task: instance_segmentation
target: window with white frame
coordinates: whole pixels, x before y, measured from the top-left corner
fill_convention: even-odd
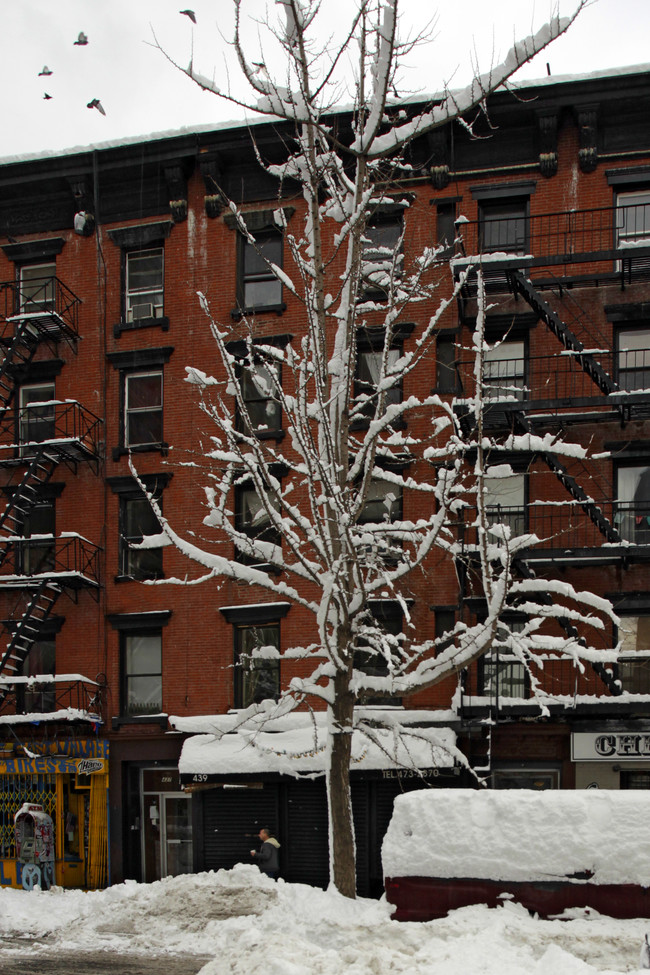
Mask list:
[[[24,385],[20,387],[19,396],[19,439],[21,444],[40,443],[54,439],[55,435],[55,385],[52,381],[43,383]]]
[[[55,309],[55,286],[56,266],[54,262],[24,265],[19,270],[19,304],[20,312],[24,314],[36,314]]]
[[[625,326],[617,330],[616,336],[617,352],[616,364],[618,384],[622,390],[630,391],[646,389],[650,389],[650,327],[646,326],[634,327]]]
[[[650,189],[637,191],[618,193],[616,197],[616,247],[624,247],[646,240],[650,243]]]
[[[163,391],[163,370],[151,370],[153,371],[126,373],[124,377],[124,441],[127,448],[149,445],[162,445]]]
[[[650,462],[620,466],[617,470],[617,497],[615,505],[615,524],[621,536],[625,541],[646,545],[650,544]]]
[[[126,321],[130,322],[163,316],[164,276],[164,247],[153,247],[147,249],[128,251],[126,255],[125,289]]]
[[[621,682],[623,690],[631,693],[650,694],[650,615],[621,616],[618,635],[621,646],[617,667],[618,671],[618,677]]]
[[[490,400],[520,400],[524,398],[525,378],[525,344],[523,340],[508,340],[498,342],[486,350],[484,357],[484,372],[483,379],[485,399]]]
[[[487,476],[484,481],[486,510],[487,518],[490,525],[502,524],[510,528],[512,536],[521,535],[526,529],[525,486],[527,476],[523,473],[513,473],[502,476]]]

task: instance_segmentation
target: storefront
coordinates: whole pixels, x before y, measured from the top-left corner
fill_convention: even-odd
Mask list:
[[[23,864],[19,861],[15,832],[15,818],[21,808],[27,803],[40,807],[52,819],[54,838],[54,882],[61,887],[93,889],[106,887],[110,881],[110,869],[108,855],[108,741],[93,738],[30,743],[29,749],[5,743],[0,752],[0,886],[23,887]]]
[[[618,724],[614,727],[610,725],[597,730],[573,733],[571,737],[571,753],[576,773],[576,788],[631,789],[650,789],[650,725],[644,721],[643,727]]]
[[[326,753],[322,726],[282,728],[272,732],[261,731],[248,737],[229,733],[218,739],[213,734],[195,735],[185,741],[179,763],[180,779],[185,790],[192,795],[194,835],[194,870],[230,869],[237,863],[252,863],[250,851],[258,845],[257,835],[261,827],[270,827],[280,841],[281,877],[290,882],[326,887],[329,882],[328,825],[325,774]],[[383,889],[381,846],[397,794],[418,789],[460,787],[468,784],[456,760],[456,736],[449,728],[419,728],[414,736],[400,744],[390,732],[376,728],[373,742],[355,730],[352,744],[351,788],[357,855],[357,891],[363,896],[381,896]],[[390,758],[394,751],[403,749],[400,760]]]

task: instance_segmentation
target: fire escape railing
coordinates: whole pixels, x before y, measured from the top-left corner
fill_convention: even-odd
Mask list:
[[[15,282],[0,282],[0,319],[5,323],[0,333],[0,339],[6,342],[17,321],[31,321],[45,335],[52,332],[61,331],[66,338],[73,339],[78,338],[78,318],[81,301],[58,277],[45,277],[38,285],[31,281],[28,286]]]
[[[29,677],[19,676],[7,678],[0,677],[0,714],[22,715],[27,714],[52,714],[58,711],[70,710],[76,712],[86,720],[96,722],[102,722],[102,686],[98,682],[78,674],[44,675]]]

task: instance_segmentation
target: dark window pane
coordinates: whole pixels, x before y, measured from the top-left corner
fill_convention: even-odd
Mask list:
[[[162,642],[160,634],[149,633],[126,636],[124,650],[125,690],[125,709],[128,714],[145,714],[158,713],[162,706]]]
[[[618,372],[618,380],[620,388],[627,391],[646,389],[650,388],[650,329],[644,328],[635,328],[633,329],[623,329],[618,332],[618,356],[617,360]]]
[[[526,246],[526,223],[527,205],[525,201],[512,201],[497,203],[485,203],[480,207],[481,245],[483,251],[493,252],[524,253]]]
[[[130,414],[127,423],[127,446],[133,446],[151,444],[157,444],[162,442],[162,412],[148,412]]]
[[[151,408],[162,405],[162,386],[160,373],[132,376],[127,376],[127,409]]]
[[[244,707],[268,698],[276,699],[279,693],[280,682],[279,645],[279,626],[275,624],[237,628],[237,663],[240,682],[240,706]]]
[[[269,266],[270,262],[282,268],[282,238],[279,232],[259,237],[254,245],[246,241],[243,246],[243,299],[245,308],[251,308],[280,305],[282,300],[282,285]]]
[[[437,359],[436,364],[436,384],[438,389],[442,392],[454,392],[456,388],[455,349],[455,342],[453,336],[442,336],[437,339],[436,348]]]

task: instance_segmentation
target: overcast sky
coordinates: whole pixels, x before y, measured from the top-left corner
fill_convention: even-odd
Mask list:
[[[98,144],[151,133],[244,118],[242,111],[197,88],[156,50],[152,30],[169,55],[185,66],[193,55],[195,67],[224,86],[238,75],[227,40],[232,30],[232,0],[4,0],[0,6],[0,34],[3,40],[3,56],[0,60],[0,94],[3,124],[0,128],[0,157]],[[402,30],[419,32],[437,7],[437,23],[432,40],[414,52],[412,65],[404,72],[405,86],[412,91],[438,91],[444,81],[452,80],[454,86],[465,86],[471,74],[471,56],[476,56],[482,71],[507,51],[514,37],[523,37],[549,20],[551,0],[456,0],[430,4],[423,0],[401,0]],[[650,0],[593,0],[569,32],[522,71],[523,78],[546,77],[548,61],[553,75],[580,74],[650,62]],[[321,0],[325,15],[319,37],[346,20],[354,0]],[[267,7],[273,19],[281,12],[272,0],[245,0],[251,44],[257,45],[259,31],[253,18],[262,18]],[[574,10],[577,0],[558,0],[561,14]],[[197,25],[179,12],[186,4],[195,11]],[[89,37],[87,45],[74,45],[81,30]],[[86,105],[99,98],[106,115]],[[46,65],[52,74],[38,76]]]

